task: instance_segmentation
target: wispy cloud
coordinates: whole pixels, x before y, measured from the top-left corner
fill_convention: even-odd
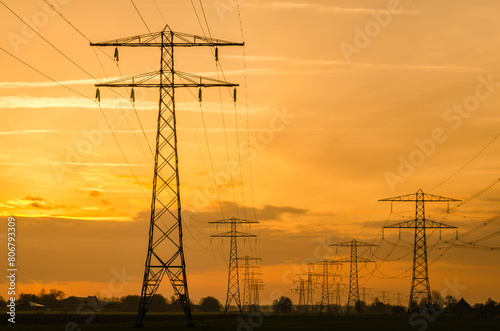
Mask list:
[[[258,63],[274,63],[296,67],[318,67],[322,73],[325,67],[330,67],[331,69],[346,70],[344,69],[359,70],[403,70],[414,71],[418,70],[427,71],[458,71],[456,72],[483,71],[487,69],[479,67],[459,66],[435,64],[406,64],[368,63],[363,63],[349,62],[337,60],[309,59],[304,59],[284,57],[274,56],[250,56],[246,55],[246,60]],[[226,58],[240,59],[244,56],[238,55],[227,55]],[[290,73],[296,73],[300,71],[286,70]],[[275,71],[286,72],[282,69],[275,69]]]
[[[359,7],[357,8],[341,7],[315,3],[310,3],[302,2],[304,3],[288,2],[271,2],[267,1],[260,3],[245,3],[243,6],[250,8],[261,8],[277,10],[298,10],[303,11],[305,10],[312,11],[319,14],[370,14],[377,10],[387,11],[387,8],[365,8]],[[410,10],[405,10],[404,13],[409,14],[414,14],[421,13],[420,11]]]
[[[68,109],[98,109],[98,104],[86,98],[78,97],[41,97],[19,96],[0,96],[0,108],[7,109],[53,108]],[[119,109],[134,110],[134,105],[126,99],[115,100],[111,99],[102,99],[100,105],[102,109]],[[176,110],[181,112],[186,111],[200,113],[200,106],[198,102],[193,100],[188,102],[178,101],[176,104]],[[141,111],[152,110],[156,111],[158,108],[158,101],[137,101],[135,104],[135,109]],[[203,113],[221,113],[221,104],[214,102],[202,102],[202,109]],[[269,108],[254,106],[249,106],[249,115],[257,115],[264,114],[269,112]],[[231,99],[223,103],[224,109],[232,109],[234,104]],[[238,107],[236,111],[240,114],[246,114],[246,109],[243,107]]]
[[[12,135],[27,134],[46,133],[52,133],[59,132],[59,130],[17,130],[15,131],[0,131],[0,135]]]

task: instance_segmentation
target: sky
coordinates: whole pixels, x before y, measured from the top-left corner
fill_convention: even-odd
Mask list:
[[[262,303],[270,303],[276,296],[286,295],[299,302],[290,289],[311,262],[348,256],[350,250],[327,245],[356,239],[379,246],[360,250],[359,254],[376,262],[360,265],[360,286],[366,288],[368,302],[384,290],[393,304],[397,293],[407,296],[410,290],[413,234],[410,230],[381,230],[383,226],[414,218],[414,204],[381,202],[377,200],[422,191],[462,200],[458,203],[426,203],[426,218],[458,227],[458,240],[455,230],[428,231],[430,282],[433,290],[482,303],[490,297],[500,301],[496,275],[500,272],[498,207],[500,147],[498,109],[500,102],[500,22],[495,18],[500,6],[497,0],[385,1],[254,1],[206,0],[200,1],[140,0],[131,1],[61,0],[3,1],[0,5],[0,69],[0,216],[17,218],[18,291],[38,293],[41,288],[62,290],[68,295],[114,297],[140,293],[148,234],[158,96],[158,90],[137,88],[135,104],[129,101],[130,90],[101,88],[101,109],[94,100],[96,83],[158,70],[161,56],[157,48],[120,48],[118,65],[113,59],[114,48],[91,48],[90,43],[160,31],[168,24],[172,30],[245,43],[245,47],[220,47],[218,67],[211,49],[189,48],[176,50],[175,69],[240,84],[234,106],[231,89],[204,89],[201,104],[196,89],[176,91],[179,158],[185,251],[190,296],[195,302],[209,294],[224,300],[230,241],[209,237],[227,229],[207,223],[233,216],[261,222],[240,229],[258,235],[257,239],[238,239],[239,254],[260,256],[265,287],[260,296]],[[342,284],[348,284],[349,266],[333,268]],[[168,297],[174,293],[165,279],[158,292]],[[5,247],[7,228],[4,221],[0,233],[1,244]],[[63,17],[46,5],[48,1]],[[35,34],[21,19],[37,30]]]

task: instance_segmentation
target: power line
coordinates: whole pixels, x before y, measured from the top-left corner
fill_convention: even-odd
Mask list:
[[[160,9],[157,4],[156,0],[153,0],[153,2],[156,7],[156,9],[157,9],[165,24],[167,24],[167,22]]]
[[[15,59],[23,64],[41,75],[74,93],[79,95],[89,100],[94,101],[90,98],[75,90],[63,84],[44,73],[27,63],[11,53],[6,50],[0,46],[0,49]],[[133,169],[125,155],[121,146],[118,141],[114,132],[101,106],[96,102],[109,128],[112,135],[116,142],[123,157],[134,177],[136,181],[139,185],[143,194],[146,198],[149,201]]]
[[[77,67],[82,71],[100,83],[99,79],[98,79],[91,74],[70,58],[39,33],[36,29],[32,28],[30,24],[29,24],[22,18],[18,15],[11,9],[1,0],[0,1],[0,3],[7,9],[22,22],[27,26],[41,38],[55,50]]]
[[[69,25],[81,36],[89,42],[91,42],[91,40],[73,24],[56,8],[47,0],[43,0],[47,5]],[[135,114],[142,131],[144,137],[152,156],[154,155],[145,133],[142,123],[138,115],[138,113],[134,103],[132,103]],[[125,115],[125,112],[122,107],[120,103],[119,105],[121,110],[125,117],[128,124],[136,139],[136,140],[151,166],[151,161],[147,157],[143,147],[136,135],[128,119]],[[96,52],[95,48],[93,48],[94,53],[105,75],[107,79],[108,76]],[[104,51],[99,48],[101,52],[111,59],[114,59]],[[123,78],[119,65],[118,61],[116,61],[116,64],[122,78]],[[116,91],[112,90],[114,94],[116,101],[116,95],[120,95]]]
[[[54,82],[68,90],[82,97],[91,101],[95,101],[94,100],[85,95],[58,81],[49,76],[22,60],[20,58],[4,49],[4,48],[0,46],[0,49],[18,61],[46,78]]]
[[[151,34],[151,29],[150,31],[149,27],[141,14],[139,10],[134,2],[134,0],[130,0],[137,13],[145,26],[150,34]]]
[[[432,191],[441,186],[447,182],[461,171],[466,167],[484,152],[500,135],[500,133],[498,133],[495,137],[488,142],[481,150],[468,161],[460,168],[447,178],[439,184],[430,190],[429,192]]]

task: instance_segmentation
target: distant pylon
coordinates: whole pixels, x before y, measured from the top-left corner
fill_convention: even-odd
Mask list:
[[[243,310],[247,307],[249,311],[252,305],[255,298],[255,294],[253,294],[254,289],[253,286],[254,280],[251,279],[251,269],[261,268],[257,265],[251,265],[249,261],[260,261],[263,259],[261,258],[247,256],[242,257],[237,259],[244,262],[244,264],[238,266],[243,269],[244,276],[243,281]],[[257,299],[258,297],[258,291],[257,293]]]
[[[251,305],[255,310],[260,304],[260,294],[259,296],[260,291],[264,288],[264,285],[262,279],[256,277],[262,275],[262,273],[253,271],[251,272],[250,273],[250,282],[249,287],[251,295]]]
[[[322,272],[321,276],[322,280],[322,294],[320,306],[320,316],[322,313],[325,307],[331,315],[330,295],[329,278],[332,277],[335,281],[335,277],[340,275],[338,275],[330,272],[330,268],[335,265],[339,265],[342,263],[326,260],[317,262],[309,263],[309,265],[318,265],[322,266]]]
[[[420,188],[416,194],[412,194],[379,200],[379,201],[402,202],[416,202],[415,216],[414,220],[402,222],[383,227],[383,229],[388,228],[398,228],[401,234],[401,229],[414,229],[413,267],[412,280],[408,310],[410,311],[419,306],[425,306],[431,303],[431,293],[428,272],[427,245],[426,242],[426,229],[430,228],[437,229],[457,229],[457,227],[437,222],[426,220],[425,215],[425,202],[458,202],[460,200],[433,195],[424,193]]]
[[[339,308],[341,304],[341,291],[340,286],[341,288],[341,284],[339,281],[336,285],[336,304]]]
[[[323,273],[316,273],[312,271],[309,269],[308,273],[302,274],[299,276],[304,276],[306,277],[305,282],[305,295],[306,311],[312,311],[314,302],[313,301],[313,295],[316,287],[318,283],[314,280],[314,278],[321,277]]]
[[[330,245],[330,246],[341,247],[351,247],[351,254],[350,258],[343,258],[333,260],[336,262],[350,262],[350,273],[349,292],[347,310],[348,314],[352,303],[354,305],[360,300],[359,296],[358,267],[358,262],[366,262],[364,263],[376,262],[371,260],[359,257],[358,258],[357,251],[357,247],[372,247],[377,245],[372,244],[359,241],[353,239],[353,240],[346,242],[339,243]]]
[[[298,311],[302,311],[305,310],[305,306],[306,304],[305,300],[306,292],[305,280],[301,277],[300,276],[298,280],[294,280],[293,282],[295,285],[295,287],[291,289],[291,291],[297,294],[298,292],[299,298]]]
[[[236,226],[238,224],[247,224],[258,223],[258,221],[249,221],[232,217],[233,218],[209,222],[211,224],[230,224],[231,229],[230,231],[213,235],[210,237],[229,237],[231,241],[230,252],[228,276],[228,285],[225,308],[224,313],[226,314],[231,302],[234,300],[241,314],[242,313],[241,300],[240,296],[239,283],[238,263],[237,244],[237,237],[256,237],[256,235],[237,231]]]

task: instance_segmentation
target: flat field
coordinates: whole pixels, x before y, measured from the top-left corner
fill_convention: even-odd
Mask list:
[[[144,325],[143,330],[204,330],[217,331],[236,330],[241,331],[278,330],[308,330],[369,331],[400,331],[404,330],[425,331],[453,331],[500,330],[500,317],[488,318],[478,318],[474,316],[465,316],[461,318],[454,316],[418,317],[411,321],[407,315],[393,316],[377,316],[373,315],[353,316],[338,315],[328,316],[289,314],[273,314],[269,316],[257,315],[228,315],[204,313],[194,313],[193,318],[196,328],[187,328],[183,314],[158,314],[152,313],[147,315]],[[47,330],[55,331],[60,330],[68,331],[85,330],[134,330],[135,314],[121,313],[103,313],[95,314],[91,313],[82,316],[75,314],[64,314],[53,312],[43,314],[18,312],[16,316],[16,325],[8,323],[5,315],[0,324],[0,330],[38,330],[42,331]]]

